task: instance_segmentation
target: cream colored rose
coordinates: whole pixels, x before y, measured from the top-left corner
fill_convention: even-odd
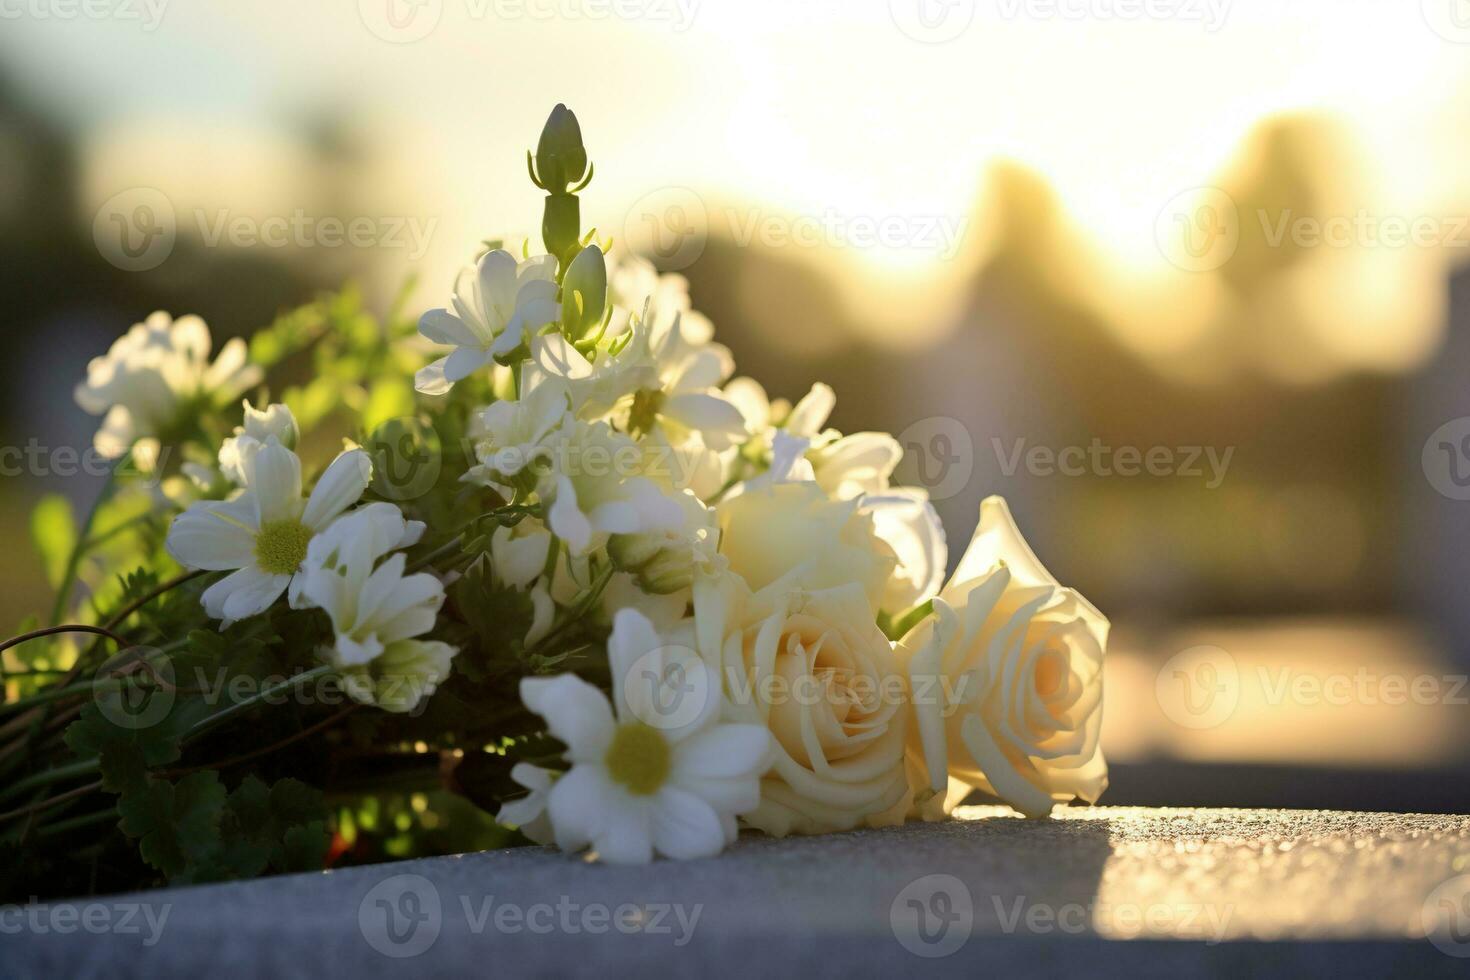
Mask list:
[[[1078,797],[1093,803],[1107,786],[1107,769],[1099,745],[1104,654],[1109,623],[1089,602],[1073,590],[1062,588],[1031,552],[1001,498],[992,496],[982,503],[978,528],[954,575],[934,602],[934,613],[902,639],[897,651],[910,680],[915,721],[909,749],[927,772],[928,790],[943,794],[951,777],[997,796],[1028,816],[1046,816],[1055,803]]]
[[[757,592],[800,568],[799,583],[812,590],[857,582],[875,615],[897,562],[893,549],[876,535],[872,516],[861,512],[857,501],[833,501],[814,482],[780,483],[756,488],[719,504],[715,511],[721,535],[719,552],[727,558],[731,569]]]
[[[704,660],[722,665],[725,720],[763,725],[774,735],[775,763],[762,781],[760,806],[743,818],[747,824],[777,836],[848,829],[863,823],[899,822],[908,806],[909,788],[905,772],[907,689],[888,640],[876,626],[869,598],[857,583],[810,591],[784,578],[753,594],[736,575],[702,575],[696,579],[694,598],[696,634]]]

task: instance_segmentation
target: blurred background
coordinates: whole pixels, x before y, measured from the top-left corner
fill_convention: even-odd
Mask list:
[[[1105,728],[1114,786],[1103,802],[1470,811],[1470,266],[1470,5],[1461,0],[824,0],[332,0],[322,3],[185,4],[159,0],[0,0],[0,447],[1,622],[7,630],[48,602],[47,576],[26,545],[31,508],[48,491],[85,508],[100,482],[75,464],[97,424],[71,401],[88,359],[153,309],[202,314],[220,344],[349,279],[381,310],[413,275],[412,310],[439,305],[483,237],[536,238],[541,205],[523,164],[550,107],[561,100],[578,112],[597,175],[583,198],[584,222],[688,280],[743,372],[792,399],[820,378],[838,391],[835,427],[894,431],[907,448],[901,477],[931,490],[958,559],[985,495],[1004,494],[1043,560],[1113,618]]]

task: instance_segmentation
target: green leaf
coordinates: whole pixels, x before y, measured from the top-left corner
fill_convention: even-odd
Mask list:
[[[34,544],[43,562],[48,582],[52,588],[58,588],[65,576],[71,553],[77,542],[77,530],[71,506],[64,496],[57,494],[49,494],[41,499],[33,511],[31,518],[31,532]]]
[[[175,784],[161,779],[151,779],[133,787],[120,798],[118,806],[123,832],[139,839],[139,852],[145,861],[174,880],[193,869],[209,866],[221,845],[219,827],[227,795],[215,772],[207,770],[186,775]]]

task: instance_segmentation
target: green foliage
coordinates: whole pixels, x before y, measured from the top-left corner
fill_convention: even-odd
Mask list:
[[[31,532],[33,541],[45,569],[48,582],[52,588],[58,587],[62,581],[72,551],[77,541],[77,530],[71,507],[66,498],[58,494],[49,494],[41,499],[33,511],[31,519]]]

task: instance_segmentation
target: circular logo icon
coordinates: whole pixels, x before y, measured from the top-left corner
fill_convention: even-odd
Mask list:
[[[1442,952],[1452,957],[1463,958],[1470,957],[1470,873],[1449,879],[1434,889],[1421,907],[1421,921],[1426,937]]]
[[[104,259],[119,269],[130,272],[148,271],[161,265],[172,252],[176,239],[177,225],[174,207],[166,195],[154,188],[141,187],[125,190],[108,199],[97,211],[93,224],[94,243]]]
[[[976,12],[976,0],[889,0],[890,16],[900,31],[910,38],[922,43],[935,44],[943,43],[957,38],[970,27]]]
[[[370,946],[379,953],[392,958],[406,958],[420,955],[432,947],[442,929],[442,910],[440,896],[434,884],[425,877],[414,874],[402,874],[385,879],[369,890],[360,903],[358,915],[360,931]]]
[[[1183,650],[1165,663],[1156,676],[1156,698],[1164,714],[1176,724],[1189,729],[1209,729],[1225,723],[1233,714],[1239,702],[1240,688],[1239,672],[1235,659],[1226,651],[1216,646],[1202,645]]]
[[[644,195],[636,201],[627,214],[624,225],[624,239],[637,251],[647,256],[663,271],[677,271],[690,267],[702,254],[708,241],[708,212],[701,197],[692,189],[685,187],[665,187]]]
[[[390,43],[403,44],[419,41],[435,30],[439,23],[443,10],[443,0],[357,0],[360,18],[369,31],[378,38]]]
[[[372,488],[384,499],[398,501],[413,500],[429,492],[439,479],[442,462],[442,444],[433,425],[419,418],[403,417],[388,420],[376,427],[363,446],[373,461]]]
[[[930,874],[911,882],[898,893],[890,906],[890,923],[894,936],[905,949],[918,956],[926,958],[941,958],[957,952],[970,937],[974,923],[973,899],[965,883],[951,874]]]
[[[1421,0],[1421,11],[1426,22],[1433,31],[1441,37],[1454,43],[1470,44],[1470,0]]]
[[[101,715],[114,725],[129,730],[140,730],[152,727],[167,718],[176,700],[175,672],[170,658],[157,648],[138,646],[121,651],[105,661],[94,674],[93,697]]]
[[[1440,495],[1453,500],[1470,500],[1470,417],[1461,417],[1446,422],[1435,430],[1426,441],[1421,452],[1421,465],[1428,482]]]
[[[1170,199],[1156,219],[1155,230],[1156,243],[1164,257],[1172,264],[1186,271],[1203,272],[1218,269],[1231,259],[1239,244],[1240,229],[1237,205],[1228,193],[1216,187],[1200,187],[1184,191]]]
[[[693,649],[671,645],[651,650],[634,660],[622,681],[625,701],[635,716],[650,727],[664,731],[693,727],[706,719],[718,706],[718,688],[714,674]]]
[[[896,470],[895,483],[926,488],[931,501],[948,499],[964,491],[971,481],[974,467],[974,445],[968,429],[957,419],[946,417],[929,417],[907,426],[897,437],[904,454]]]

